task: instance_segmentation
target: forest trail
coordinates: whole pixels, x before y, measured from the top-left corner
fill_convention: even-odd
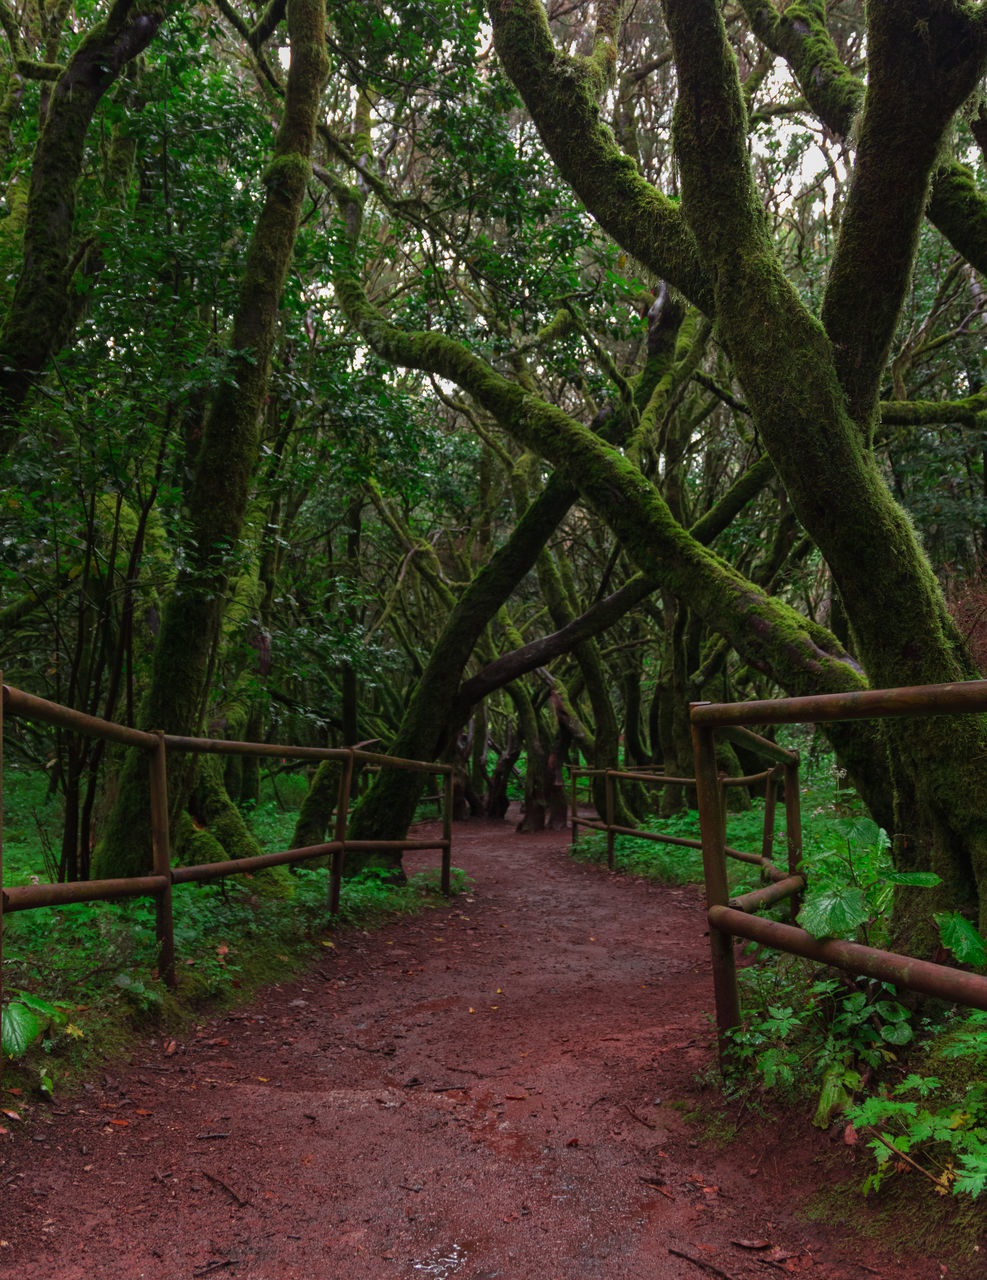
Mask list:
[[[825,1224],[799,1218],[816,1185],[850,1172],[851,1153],[800,1118],[770,1126],[749,1116],[731,1146],[713,1142],[683,1112],[718,1105],[696,1078],[716,1060],[701,892],[621,878],[566,857],[567,833],[517,836],[509,824],[471,823],[455,828],[453,861],[474,880],[466,895],[372,933],[341,931],[301,977],[265,991],[248,1007],[206,1019],[178,1043],[149,1039],[98,1085],[31,1121],[32,1132],[0,1148],[0,1275],[7,1280],[186,1280],[207,1276],[248,1280],[693,1280],[749,1280],[781,1274],[827,1279],[974,1280],[983,1263],[908,1256],[848,1238],[840,1218],[873,1213],[860,1199],[833,1196]]]

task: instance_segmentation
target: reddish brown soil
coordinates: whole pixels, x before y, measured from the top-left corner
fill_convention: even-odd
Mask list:
[[[783,1273],[833,1280],[894,1276],[903,1280],[975,1280],[983,1264],[950,1262],[946,1271],[934,1257],[898,1257],[876,1245],[848,1240],[841,1221],[810,1225],[797,1215],[842,1147],[801,1121],[767,1128],[752,1121],[728,1149],[711,1144],[684,1118],[682,1104],[716,1103],[695,1081],[714,1061],[704,920],[699,891],[625,880],[567,859],[564,835],[516,836],[507,824],[457,828],[454,859],[476,882],[467,896],[374,933],[342,932],[304,976],[263,993],[249,1008],[210,1018],[178,1045],[152,1039],[77,1101],[29,1111],[21,1136],[0,1146],[0,1275],[11,1280],[166,1280],[214,1275],[242,1280],[529,1280],[700,1280],[705,1275],[737,1280]],[[846,1217],[859,1212],[859,1201],[846,1195]]]

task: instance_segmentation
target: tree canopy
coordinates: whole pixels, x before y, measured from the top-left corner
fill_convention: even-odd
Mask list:
[[[333,744],[378,740],[394,754],[459,760],[465,805],[503,812],[505,776],[525,750],[527,822],[558,818],[560,763],[576,749],[595,764],[650,761],[689,771],[689,700],[840,691],[972,679],[987,515],[984,322],[987,11],[955,0],[906,0],[901,4],[688,0],[329,2],[8,5],[0,0],[3,322],[0,328],[0,430],[4,467],[1,654],[7,679],[87,710],[166,730]],[[944,903],[987,919],[987,818],[982,811],[987,724],[974,717],[833,726],[833,746],[906,866],[936,869]],[[17,744],[67,796],[62,874],[141,868],[142,781],[93,748],[24,731]],[[250,848],[237,808],[257,779],[207,766],[175,776],[173,806],[182,857]],[[356,815],[361,830],[397,834],[415,811],[416,787],[383,774]],[[307,831],[325,829],[325,776],[314,782]],[[629,788],[620,801],[631,822],[643,799]]]

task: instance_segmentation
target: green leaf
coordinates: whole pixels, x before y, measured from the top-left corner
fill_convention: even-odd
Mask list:
[[[867,847],[886,847],[887,835],[871,818],[864,816],[837,819],[833,824],[833,829],[851,844]]]
[[[899,886],[934,887],[941,883],[941,879],[937,874],[930,872],[899,872],[893,871],[882,877],[887,883]]]
[[[973,1198],[977,1197],[987,1189],[987,1160],[971,1164],[957,1173],[953,1187],[954,1193],[967,1193]]]
[[[987,944],[977,929],[958,912],[951,913],[935,913],[934,918],[939,928],[940,936],[943,946],[950,951],[960,963],[969,964],[977,968],[987,968]]]
[[[14,1001],[7,1005],[0,1016],[0,1041],[3,1053],[12,1058],[21,1057],[29,1046],[41,1033],[42,1025],[35,1013],[19,1002]]]
[[[848,1085],[853,1088],[859,1085],[859,1073],[847,1070],[845,1064],[841,1062],[829,1067],[825,1073],[816,1112],[812,1122],[814,1126],[824,1129],[828,1128],[835,1113],[845,1110],[851,1101]]]
[[[16,1002],[42,1016],[46,1020],[56,1022],[65,1022],[65,1013],[49,1002],[19,991],[16,996]]]
[[[903,1045],[910,1042],[913,1038],[912,1029],[907,1022],[887,1023],[881,1027],[881,1036],[885,1042],[896,1045]]]
[[[855,887],[844,887],[823,892],[809,899],[798,914],[798,923],[808,932],[817,938],[830,936],[841,937],[851,934],[861,925],[867,922],[870,914],[863,891]]]

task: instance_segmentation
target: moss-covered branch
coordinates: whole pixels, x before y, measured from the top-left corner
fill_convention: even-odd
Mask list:
[[[958,424],[974,427],[983,426],[984,415],[987,411],[987,390],[956,401],[887,401],[879,403],[881,424],[888,426]]]
[[[602,55],[589,59],[569,57],[555,47],[541,0],[490,0],[488,5],[498,56],[521,95],[559,171],[600,224],[622,246],[655,274],[675,285],[693,303],[709,314],[712,304],[711,283],[698,258],[692,237],[676,204],[657,191],[639,172],[634,161],[621,150],[611,130],[600,118],[599,96],[607,81],[601,73]]]
[[[351,322],[379,355],[395,364],[426,370],[456,383],[504,425],[519,441],[548,459],[609,523],[630,556],[644,572],[655,576],[667,589],[687,600],[712,628],[728,633],[751,664],[769,671],[790,691],[865,687],[862,675],[828,632],[808,622],[788,606],[765,595],[676,523],[657,491],[625,457],[558,408],[522,390],[454,340],[434,332],[407,333],[386,321],[371,307],[352,274],[337,275],[336,293]]]
[[[854,418],[869,421],[875,409],[880,382],[909,283],[932,175],[938,163],[946,130],[958,108],[969,98],[987,67],[987,41],[964,5],[926,0],[902,0],[894,5],[870,5],[868,33],[868,80],[849,190],[821,315],[834,344],[838,371]]]
[[[90,29],[52,86],[46,115],[33,160],[23,243],[23,259],[10,308],[0,331],[0,451],[7,451],[13,438],[13,416],[25,398],[35,377],[45,368],[60,331],[67,305],[72,260],[76,194],[82,171],[87,133],[97,106],[125,65],[147,47],[168,15],[178,7],[177,0],[147,4],[118,0],[105,21]]]

